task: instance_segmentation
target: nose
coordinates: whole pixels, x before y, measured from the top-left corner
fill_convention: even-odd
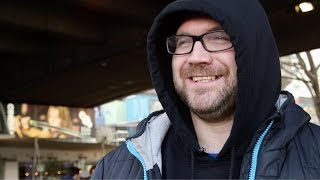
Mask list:
[[[201,42],[200,41],[196,41],[194,45],[193,50],[190,54],[190,55],[188,59],[188,63],[193,64],[210,64],[212,61],[212,57],[210,56],[210,52],[209,52],[206,50],[204,48]]]

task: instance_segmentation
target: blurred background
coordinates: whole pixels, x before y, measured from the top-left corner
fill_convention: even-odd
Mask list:
[[[105,154],[124,142],[125,138],[133,134],[138,123],[153,111],[162,109],[150,80],[146,56],[146,36],[154,18],[170,0],[135,0],[49,0],[45,1],[37,0],[22,1],[16,0],[2,0],[0,4],[0,75],[1,79],[0,98],[0,179],[69,179],[73,177],[88,179],[95,165]],[[320,22],[320,0],[303,1],[299,0],[259,0],[267,13],[279,50],[282,72],[282,89],[292,92],[297,103],[312,116],[311,122],[319,125],[320,109],[319,69],[320,65]]]

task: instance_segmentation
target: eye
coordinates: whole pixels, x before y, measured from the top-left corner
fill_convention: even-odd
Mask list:
[[[192,39],[191,37],[185,36],[177,36],[176,39],[176,46],[177,48],[182,47],[183,47],[187,46],[192,45],[193,40]]]
[[[214,32],[208,34],[204,36],[204,41],[206,41],[208,43],[221,44],[225,43],[229,43],[230,42],[230,38],[224,31]]]

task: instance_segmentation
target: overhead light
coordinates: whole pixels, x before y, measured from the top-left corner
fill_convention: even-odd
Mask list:
[[[314,8],[313,4],[310,2],[303,2],[295,6],[295,11],[297,12],[301,12],[299,11],[304,12],[308,12],[313,10]]]

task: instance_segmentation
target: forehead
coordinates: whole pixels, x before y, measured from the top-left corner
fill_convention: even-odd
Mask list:
[[[222,29],[221,24],[213,19],[208,17],[194,17],[184,21],[179,27],[176,33],[177,34],[190,34],[197,35],[218,29]]]

